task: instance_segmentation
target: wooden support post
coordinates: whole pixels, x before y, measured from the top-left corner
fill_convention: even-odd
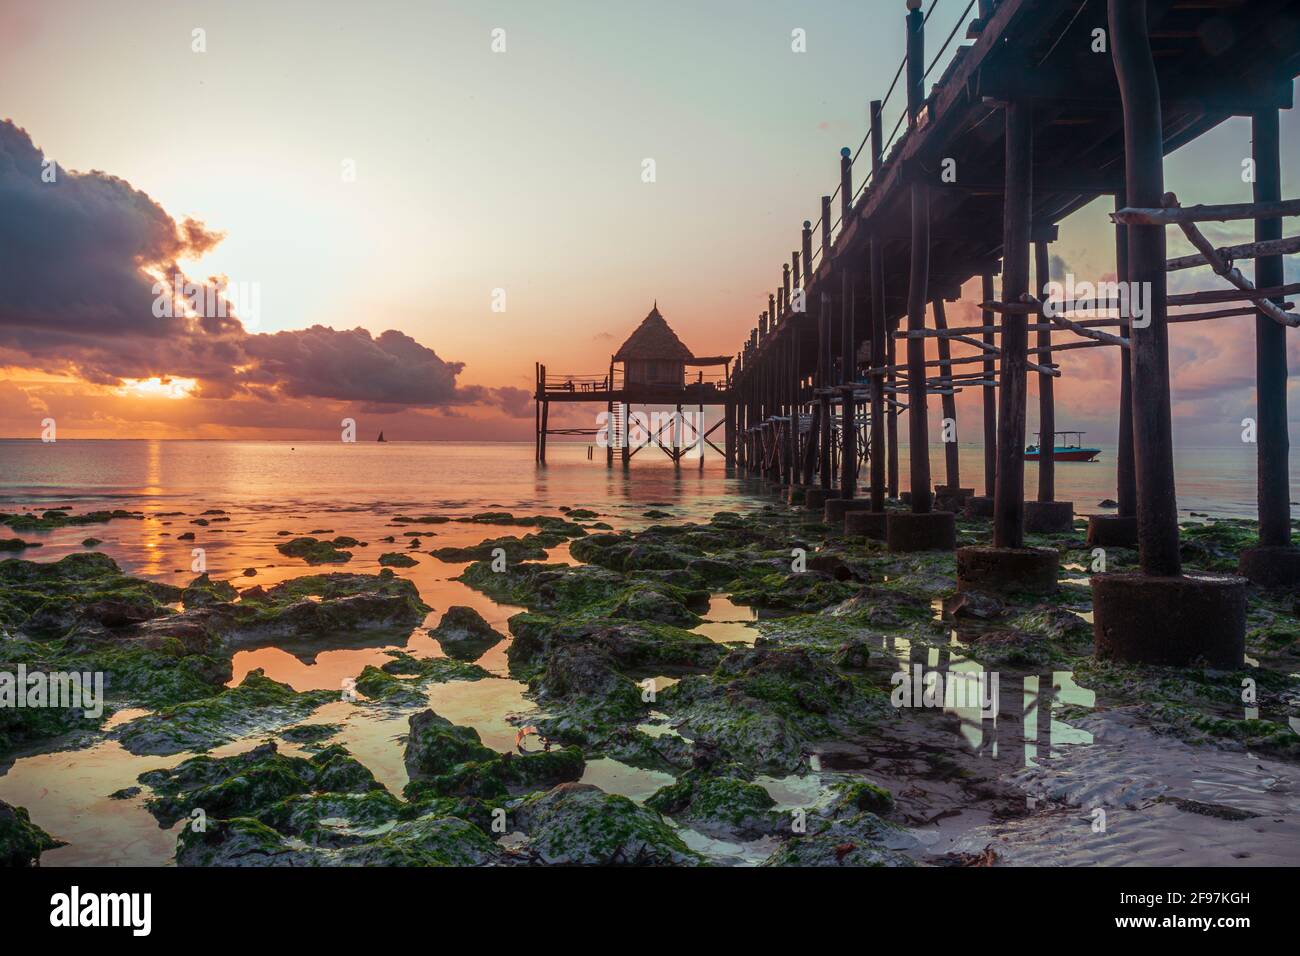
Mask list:
[[[1167,302],[1165,235],[1163,225],[1129,225],[1129,280],[1148,290],[1145,327],[1130,326],[1134,444],[1143,450],[1136,462],[1137,507],[1140,566],[1147,575],[1175,576],[1180,574],[1179,535],[1173,459],[1168,357]],[[1126,164],[1126,194],[1129,207],[1160,207],[1163,195],[1163,134],[1159,86],[1147,31],[1147,0],[1108,0],[1108,13],[1113,59],[1123,106]]]
[[[899,412],[896,404],[891,404],[886,421],[887,439],[887,492],[890,499],[897,500],[899,493],[899,481],[898,420]],[[888,368],[886,379],[886,388],[893,394],[896,389],[896,343],[892,333],[897,330],[896,322],[890,322],[890,333],[886,339],[886,361]]]
[[[871,512],[883,512],[886,487],[886,462],[885,415],[883,398],[884,374],[876,371],[870,377],[870,472]],[[873,369],[878,369],[886,360],[886,341],[888,335],[884,295],[883,242],[873,234],[869,244],[870,310],[871,325],[870,348],[870,361]],[[871,102],[871,128],[873,185],[879,175],[881,161],[882,101]]]
[[[847,229],[850,220],[852,195],[852,162],[851,157],[852,153],[849,147],[842,147],[841,152],[841,183],[840,187],[841,205],[841,230]]]
[[[543,386],[539,363],[535,363],[535,462],[540,462],[541,458],[540,445],[541,426],[540,411]]]
[[[1117,463],[1117,494],[1118,516],[1131,518],[1136,516],[1136,495],[1135,452],[1133,440],[1131,357],[1130,348],[1122,347],[1120,351],[1121,366]],[[1117,281],[1123,283],[1129,281],[1128,226],[1116,225],[1116,247]],[[1124,205],[1124,197],[1117,193],[1115,200],[1117,210]]]
[[[819,397],[820,420],[820,461],[819,466],[821,487],[828,491],[832,486],[832,428],[829,396],[824,390]],[[829,298],[824,292],[820,298],[819,321],[819,367],[821,371],[820,385],[823,390],[830,387],[831,350]]]
[[[1038,501],[1054,501],[1054,464],[1055,430],[1053,381],[1050,375],[1040,373],[1038,377],[1039,407],[1039,477]],[[1047,242],[1037,240],[1034,245],[1036,275],[1039,301],[1044,303],[1047,298],[1047,287],[1050,280],[1050,268]],[[1051,323],[1040,323],[1035,337],[1038,349],[1051,349]],[[1047,353],[1039,353],[1044,355],[1044,364],[1051,363]]]
[[[1286,328],[1261,312],[1256,316],[1257,433],[1257,473],[1259,540],[1260,546],[1286,546],[1291,544],[1289,477],[1289,443],[1287,409],[1287,357]],[[1252,118],[1255,177],[1253,198],[1256,203],[1276,202],[1281,198],[1279,115],[1276,108],[1256,112]],[[1284,281],[1282,255],[1260,257],[1256,262],[1255,285],[1261,288],[1280,286]],[[1255,220],[1255,238],[1257,242],[1281,239],[1282,221],[1277,218]]]
[[[928,407],[925,383],[925,343],[923,338],[908,338],[907,343],[907,358],[909,374],[909,443],[911,498],[911,511],[917,514],[930,512],[932,495],[929,456]],[[908,303],[908,331],[924,329],[928,292],[930,229],[929,193],[926,184],[918,180],[911,183],[911,248]],[[909,128],[915,127],[923,101],[924,43],[924,18],[919,7],[909,10],[907,18],[907,70]]]
[[[829,263],[831,255],[831,243],[830,239],[831,225],[831,196],[821,196],[821,246],[823,263]]]
[[[984,472],[985,494],[990,498],[994,496],[997,467],[997,409],[996,386],[986,385],[982,388],[983,410],[984,460]],[[986,381],[996,381],[996,367],[991,350],[994,346],[993,314],[985,310],[981,316],[986,330],[982,333],[983,341],[988,348],[984,351],[987,357],[982,365]],[[992,301],[995,293],[992,273],[985,273],[982,277],[983,302]]]
[[[843,350],[841,374],[841,487],[841,498],[850,499],[855,498],[857,453],[856,442],[856,409],[852,385],[854,369],[852,335],[856,294],[854,276],[848,268],[842,271],[841,316]]]
[[[548,428],[549,402],[544,400],[542,403],[541,412],[540,449],[540,462],[544,464],[546,461],[546,449]]]
[[[955,394],[952,390],[952,374],[948,366],[940,377],[940,385],[944,390],[941,400],[942,411],[945,421],[944,440],[946,483],[951,492],[961,486],[960,477],[959,450],[957,440],[957,414],[955,400]],[[936,329],[942,330],[947,328],[945,307],[942,298],[937,298],[932,302]],[[938,337],[938,351],[940,360],[951,360],[951,341],[946,337]],[[950,420],[953,433],[951,442],[946,437],[947,423]]]
[[[785,380],[787,384],[789,422],[788,429],[786,483],[792,485],[799,482],[798,440],[799,401],[797,371],[799,352],[799,327],[793,326],[790,331],[785,372]]]
[[[623,423],[624,437],[621,450],[621,458],[622,468],[627,469],[630,465],[631,452],[630,443],[630,405],[625,401],[621,403],[621,419]]]
[[[737,406],[733,398],[728,397],[724,405],[724,457],[727,470],[733,470],[737,464],[736,429]],[[701,449],[701,458],[703,455],[703,449]]]
[[[997,441],[993,546],[999,548],[1019,548],[1023,546],[1025,405],[1026,401],[1027,316],[1009,312],[1002,315]],[[1033,146],[1030,105],[1026,102],[1011,102],[1005,106],[1005,169],[1002,294],[1003,302],[1018,302],[1029,289],[1029,254],[1032,196]]]

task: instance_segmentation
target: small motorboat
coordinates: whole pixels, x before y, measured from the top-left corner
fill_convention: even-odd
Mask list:
[[[1083,446],[1082,439],[1084,432],[1078,431],[1054,432],[1054,443],[1052,455],[1054,461],[1094,461],[1101,449]],[[1025,460],[1036,461],[1041,459],[1040,443],[1027,445],[1024,455]]]

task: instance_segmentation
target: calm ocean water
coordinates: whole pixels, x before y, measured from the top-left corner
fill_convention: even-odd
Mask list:
[[[745,483],[728,477],[719,461],[710,454],[703,471],[690,459],[677,471],[659,450],[646,447],[634,457],[630,471],[604,468],[603,449],[596,448],[590,461],[586,444],[551,443],[545,468],[534,465],[532,443],[299,443],[224,441],[61,441],[51,444],[29,441],[0,441],[0,510],[57,505],[151,509],[184,504],[218,508],[229,505],[266,511],[303,509],[333,511],[408,508],[479,510],[487,506],[553,508],[563,505],[599,506],[636,516],[650,502],[671,502],[684,515],[704,515],[743,502]],[[1255,445],[1175,450],[1180,511],[1239,517],[1255,515]],[[1057,463],[1057,498],[1074,501],[1079,512],[1095,511],[1101,500],[1114,497],[1115,448],[1106,446],[1096,463]],[[962,483],[983,492],[982,450],[974,445],[961,448]],[[931,469],[937,483],[944,478],[942,449],[934,449]],[[1026,487],[1032,494],[1037,488],[1037,464],[1026,463]],[[1295,455],[1291,474],[1300,480],[1300,455]],[[1293,497],[1300,498],[1300,482],[1293,482]],[[907,489],[907,467],[902,468],[902,488]]]

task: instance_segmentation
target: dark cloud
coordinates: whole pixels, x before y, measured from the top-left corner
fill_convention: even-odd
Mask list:
[[[336,330],[322,325],[271,334],[249,334],[226,302],[225,316],[195,316],[182,307],[187,282],[206,289],[212,285],[183,275],[176,262],[204,254],[223,238],[193,219],[178,223],[150,197],[119,178],[100,172],[78,173],[56,167],[53,182],[43,181],[43,157],[25,131],[7,121],[0,122],[0,317],[0,356],[45,370],[71,372],[93,383],[115,385],[128,378],[177,377],[197,379],[204,397],[315,398],[364,403],[370,408],[392,410],[489,402],[516,414],[523,390],[495,390],[456,384],[464,363],[445,360],[404,333],[392,329],[375,336],[363,328]],[[173,315],[158,307],[160,295],[174,304]]]
[[[259,375],[279,384],[280,392],[291,397],[314,397],[356,401],[401,407],[472,403],[483,399],[483,388],[457,388],[456,380],[464,363],[443,361],[436,353],[403,333],[391,329],[375,337],[362,327],[343,332],[317,325],[304,330],[248,336],[244,342],[245,351],[256,363]]]

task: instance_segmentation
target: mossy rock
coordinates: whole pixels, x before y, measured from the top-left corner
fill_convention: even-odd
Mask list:
[[[254,817],[285,800],[300,795],[319,793],[342,794],[364,794],[383,789],[371,772],[339,745],[327,748],[309,758],[287,756],[279,753],[275,743],[268,743],[241,754],[223,758],[200,756],[189,759],[170,769],[150,771],[140,775],[139,781],[155,791],[146,801],[146,807],[165,828],[199,808],[210,818]]]
[[[39,865],[40,856],[44,851],[65,845],[60,841],[56,840],[38,826],[32,823],[28,812],[25,808],[12,806],[0,799],[0,867],[29,867]]]
[[[345,563],[351,560],[353,555],[350,551],[342,550],[329,541],[322,541],[310,536],[294,538],[290,541],[275,545],[278,552],[286,556],[302,559],[311,565],[338,563]]]
[[[606,793],[593,786],[569,783],[526,799],[514,812],[512,819],[530,835],[526,850],[541,863],[552,865],[698,865],[704,862],[701,856],[688,848],[655,811],[638,805],[624,796]]]
[[[753,839],[776,832],[788,824],[785,816],[773,810],[775,802],[768,792],[758,785],[733,776],[718,776],[694,770],[681,776],[676,783],[660,789],[645,801],[646,806],[704,833],[721,835],[741,839]]]
[[[216,695],[171,706],[132,721],[121,728],[117,736],[126,750],[134,755],[168,755],[190,750],[207,750],[254,732],[276,730],[299,721],[324,703],[339,699],[338,692],[325,690],[296,692],[289,686],[267,678],[261,669],[255,669],[236,687],[227,689]]]

